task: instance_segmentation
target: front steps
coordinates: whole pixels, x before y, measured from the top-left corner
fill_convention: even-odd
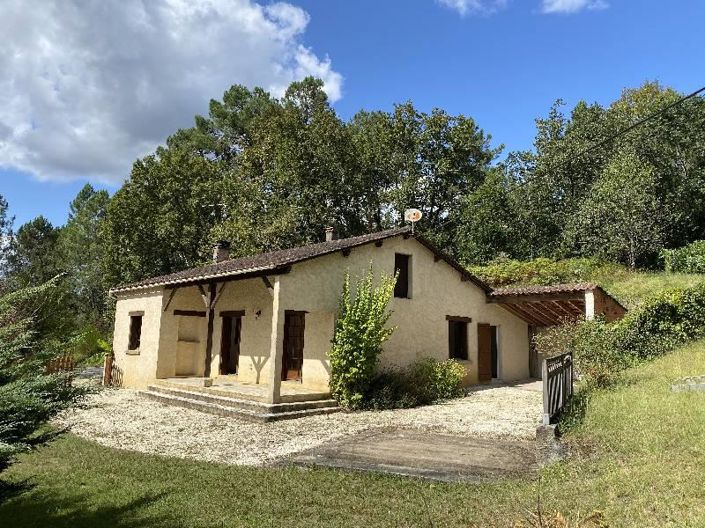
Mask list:
[[[255,422],[267,422],[297,418],[316,415],[329,414],[340,411],[336,401],[331,399],[321,399],[310,401],[302,401],[271,404],[249,399],[215,394],[209,394],[203,391],[197,391],[160,385],[150,385],[146,390],[139,393],[146,398],[166,404],[192,409],[224,417],[233,417]]]

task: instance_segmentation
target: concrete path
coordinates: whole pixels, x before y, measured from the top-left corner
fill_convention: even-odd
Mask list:
[[[403,429],[370,431],[329,443],[294,456],[290,461],[296,465],[317,465],[345,469],[376,471],[448,481],[466,481],[479,482],[530,473],[537,468],[535,442],[462,436]]]

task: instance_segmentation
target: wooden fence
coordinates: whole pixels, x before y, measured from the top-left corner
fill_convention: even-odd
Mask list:
[[[122,386],[122,370],[117,367],[114,362],[114,355],[112,354],[106,354],[104,360],[103,376],[102,381],[103,386],[109,386],[118,387]]]
[[[74,370],[75,366],[75,362],[71,355],[66,355],[58,357],[52,359],[47,363],[46,370],[47,373],[70,372]]]
[[[544,408],[543,419],[543,424],[546,425],[555,422],[562,411],[568,404],[573,394],[573,358],[572,353],[567,353],[548,358],[543,360],[542,370],[543,386],[543,404]]]

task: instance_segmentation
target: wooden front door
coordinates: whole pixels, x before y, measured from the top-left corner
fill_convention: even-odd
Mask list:
[[[492,380],[492,328],[489,324],[478,324],[478,378],[480,382],[487,382]]]
[[[305,312],[295,311],[286,311],[285,314],[282,367],[282,380],[300,380],[301,376],[303,361],[305,318]]]
[[[242,320],[241,315],[227,315],[222,317],[221,359],[220,364],[220,375],[236,374],[238,369],[240,350],[241,328]]]

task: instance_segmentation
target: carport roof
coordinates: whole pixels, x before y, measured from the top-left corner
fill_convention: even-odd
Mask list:
[[[533,285],[499,288],[492,291],[488,296],[490,302],[496,303],[535,326],[552,326],[561,324],[568,320],[572,320],[585,317],[586,311],[585,293],[598,291],[620,306],[621,304],[597,284],[587,282],[585,283],[574,283],[545,286],[537,286]]]

